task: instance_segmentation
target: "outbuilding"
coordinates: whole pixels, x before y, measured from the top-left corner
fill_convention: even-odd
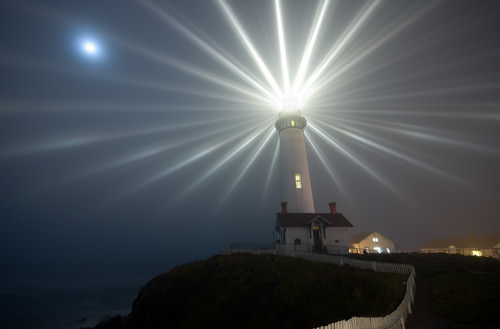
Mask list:
[[[390,253],[396,251],[395,243],[386,237],[381,234],[377,232],[367,232],[363,233],[360,233],[353,236],[349,239],[349,253]]]
[[[437,253],[460,254],[468,256],[481,256],[492,257],[500,259],[500,235],[480,236],[473,234],[468,235],[470,236],[462,237],[442,238],[433,240],[422,248],[421,247],[421,252],[426,253]]]

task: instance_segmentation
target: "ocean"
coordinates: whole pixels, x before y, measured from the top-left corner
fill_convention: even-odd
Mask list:
[[[2,320],[2,327],[8,329],[75,329],[95,326],[98,322],[117,315],[125,315],[129,313],[133,302],[142,286],[146,284],[154,275],[134,276],[119,275],[121,276],[107,276],[67,279],[16,277],[2,277],[0,284],[0,316]]]

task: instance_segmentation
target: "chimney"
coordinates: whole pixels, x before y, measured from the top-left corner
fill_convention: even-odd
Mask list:
[[[332,202],[334,201],[328,203],[330,207],[330,213],[332,214],[336,214],[337,212],[336,206],[336,202]]]
[[[281,213],[282,213],[286,214],[287,212],[287,203],[288,202],[285,201],[281,202]]]

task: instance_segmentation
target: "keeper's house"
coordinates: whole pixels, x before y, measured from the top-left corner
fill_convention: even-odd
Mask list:
[[[342,213],[337,212],[335,202],[329,202],[330,213],[289,213],[287,210],[287,202],[281,202],[281,212],[277,214],[276,221],[276,229],[275,234],[276,238],[277,248],[289,250],[304,251],[325,252],[335,254],[347,254],[349,250],[347,238],[347,230],[353,226]]]

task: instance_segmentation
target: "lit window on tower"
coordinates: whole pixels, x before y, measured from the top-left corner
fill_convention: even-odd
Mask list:
[[[295,181],[296,189],[300,189],[302,188],[301,175],[298,173],[296,173],[295,176]]]
[[[295,125],[295,121],[293,120],[291,120],[291,126],[294,127]]]
[[[378,237],[373,237],[372,240],[375,244],[376,243],[379,241]]]

